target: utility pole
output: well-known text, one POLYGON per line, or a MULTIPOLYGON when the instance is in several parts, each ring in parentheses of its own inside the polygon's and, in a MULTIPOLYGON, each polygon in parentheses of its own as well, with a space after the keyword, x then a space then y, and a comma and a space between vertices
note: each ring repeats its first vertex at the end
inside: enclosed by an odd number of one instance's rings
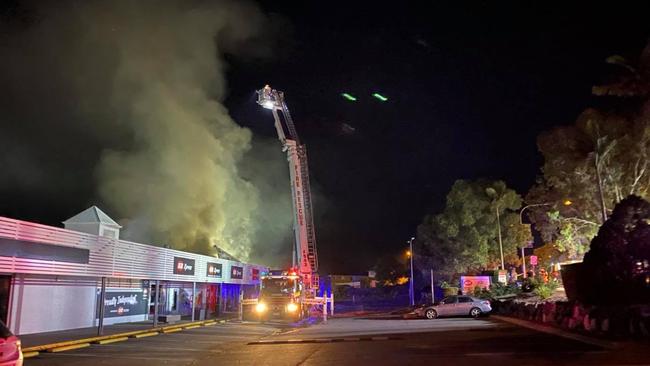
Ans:
POLYGON ((430 270, 431 286, 431 302, 432 304, 435 303, 435 299, 434 282, 433 269, 430 270))
MULTIPOLYGON (((595 161, 595 165, 597 180, 600 207, 601 209, 602 221, 603 225, 607 219, 607 214, 602 183, 600 164, 600 158, 599 153, 600 152, 596 151, 595 161)), ((598 145, 597 149, 601 147, 598 145)))
POLYGON ((527 278, 526 270, 525 257, 525 249, 522 245, 521 251, 522 257, 522 274, 524 279, 527 278))
POLYGON ((501 263, 501 270, 505 270, 504 261, 503 249, 502 244, 502 240, 500 224, 500 221, 499 208, 497 204, 496 209, 497 226, 498 230, 498 238, 500 251, 501 263))
POLYGON ((499 206, 498 198, 499 200, 499 195, 495 189, 491 187, 485 189, 486 195, 494 200, 492 202, 495 206, 496 216, 497 220, 498 238, 500 252, 501 262, 501 270, 505 270, 502 242, 500 223, 499 206))
POLYGON ((410 277, 411 277, 409 282, 410 304, 412 306, 414 306, 414 287, 413 280, 414 282, 413 261, 413 257, 414 255, 413 250, 412 243, 415 238, 413 237, 409 240, 410 256, 410 277))

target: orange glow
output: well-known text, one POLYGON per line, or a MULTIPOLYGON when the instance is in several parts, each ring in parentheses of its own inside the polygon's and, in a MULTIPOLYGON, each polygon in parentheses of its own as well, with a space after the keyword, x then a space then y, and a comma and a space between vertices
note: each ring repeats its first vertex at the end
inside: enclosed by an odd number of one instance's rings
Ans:
POLYGON ((409 257, 411 256, 411 253, 408 249, 406 252, 406 256, 409 257))
POLYGON ((573 202, 571 200, 567 199, 563 201, 563 205, 568 206, 572 205, 573 202))
POLYGON ((397 278, 396 281, 397 284, 400 285, 407 283, 409 280, 409 278, 404 276, 397 278))

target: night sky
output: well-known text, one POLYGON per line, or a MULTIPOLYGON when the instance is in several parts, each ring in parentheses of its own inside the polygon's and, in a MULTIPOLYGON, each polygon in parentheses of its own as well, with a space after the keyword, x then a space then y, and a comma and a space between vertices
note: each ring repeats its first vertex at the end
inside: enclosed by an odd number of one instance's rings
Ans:
POLYGON ((533 183, 542 163, 536 148, 536 135, 553 126, 572 123, 584 108, 598 104, 589 89, 612 72, 603 60, 614 53, 636 58, 650 34, 644 10, 634 6, 600 7, 592 2, 584 6, 553 5, 533 6, 479 2, 461 7, 445 1, 429 7, 407 5, 383 6, 378 2, 353 5, 357 2, 321 2, 297 5, 274 1, 261 4, 267 12, 279 14, 293 27, 280 42, 280 53, 275 60, 255 64, 233 62, 229 75, 231 95, 226 103, 235 119, 260 134, 274 135, 271 118, 250 105, 251 91, 266 83, 284 92, 301 137, 309 148, 312 179, 321 200, 316 202, 317 232, 321 267, 338 272, 364 272, 380 255, 402 252, 424 214, 439 211, 454 180, 484 177, 504 180, 523 195, 533 183), (352 104, 339 96, 346 91, 359 99, 352 104), (390 98, 385 104, 370 96, 375 91, 390 98), (343 124, 355 128, 352 134, 343 124))
MULTIPOLYGON (((260 6, 272 21, 273 53, 252 57, 226 56, 229 93, 225 103, 235 121, 255 132, 253 142, 275 138, 272 116, 255 104, 255 90, 268 84, 284 93, 302 141, 308 146, 314 200, 320 265, 324 273, 364 273, 382 256, 401 252, 425 214, 440 211, 454 179, 501 178, 523 195, 533 183, 542 163, 536 147, 536 135, 554 126, 572 123, 581 111, 600 102, 590 95, 591 86, 605 79, 613 71, 603 60, 616 53, 635 59, 650 35, 646 9, 631 4, 616 3, 616 9, 591 2, 569 7, 561 3, 532 6, 513 3, 473 2, 461 7, 453 2, 441 2, 425 7, 403 2, 384 7, 381 2, 304 2, 260 1, 260 6), (352 104, 339 95, 345 91, 359 98, 352 104), (390 99, 383 103, 370 95, 376 91, 390 99)), ((47 202, 32 200, 23 205, 20 190, 1 192, 6 202, 0 206, 0 215, 53 224, 65 219, 64 213, 80 211, 93 194, 90 184, 72 200, 47 202)))

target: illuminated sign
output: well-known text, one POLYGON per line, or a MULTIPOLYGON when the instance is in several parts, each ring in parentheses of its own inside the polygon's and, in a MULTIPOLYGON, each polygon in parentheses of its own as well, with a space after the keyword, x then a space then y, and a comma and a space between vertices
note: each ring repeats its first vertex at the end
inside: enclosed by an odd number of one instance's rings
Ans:
MULTIPOLYGON (((129 291, 127 290, 121 290, 113 291, 108 288, 104 301, 104 317, 109 318, 126 316, 143 315, 147 313, 148 309, 148 297, 146 292, 141 289, 129 291)), ((101 290, 97 289, 97 304, 101 304, 100 298, 101 294, 101 290)), ((97 317, 99 314, 99 305, 97 311, 97 317)))
POLYGON ((221 278, 222 276, 222 264, 218 263, 207 262, 206 276, 208 277, 217 278, 221 278))
POLYGON ((195 263, 194 259, 190 259, 179 257, 174 257, 174 269, 172 273, 182 275, 194 275, 195 271, 195 263))
POLYGON ((243 267, 235 266, 231 266, 231 270, 230 277, 232 279, 242 279, 243 277, 243 267))
POLYGON ((254 281, 259 280, 260 274, 260 273, 259 269, 253 268, 252 271, 252 280, 254 281))
POLYGON ((490 285, 490 276, 461 276, 460 280, 461 284, 462 293, 465 294, 473 295, 475 288, 489 289, 490 285))

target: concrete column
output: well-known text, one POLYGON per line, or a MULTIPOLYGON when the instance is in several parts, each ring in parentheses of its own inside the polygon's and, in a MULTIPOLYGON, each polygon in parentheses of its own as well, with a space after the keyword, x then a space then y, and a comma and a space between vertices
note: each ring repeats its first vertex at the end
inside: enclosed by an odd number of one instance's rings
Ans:
POLYGON ((154 304, 154 314, 153 327, 157 327, 158 325, 158 302, 160 290, 159 288, 160 286, 160 281, 156 279, 155 283, 154 304))
POLYGON ((103 334, 104 318, 105 306, 104 306, 106 290, 106 277, 102 277, 101 282, 101 286, 99 302, 99 313, 98 317, 99 319, 98 324, 97 335, 99 336, 103 334))
POLYGON ((192 300, 191 307, 191 321, 195 321, 195 312, 196 294, 196 282, 193 282, 192 300))

